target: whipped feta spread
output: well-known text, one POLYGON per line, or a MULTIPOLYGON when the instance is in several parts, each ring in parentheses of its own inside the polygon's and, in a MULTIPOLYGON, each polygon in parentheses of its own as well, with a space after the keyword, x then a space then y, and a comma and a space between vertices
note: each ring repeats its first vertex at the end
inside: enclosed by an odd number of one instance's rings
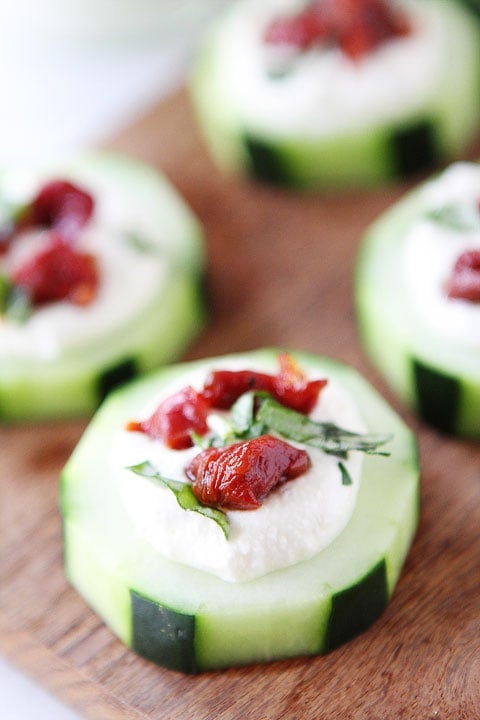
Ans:
MULTIPOLYGON (((361 453, 351 452, 345 463, 353 481, 351 485, 343 485, 337 458, 311 447, 302 446, 309 454, 312 465, 308 472, 278 487, 268 495, 260 508, 250 511, 229 511, 230 535, 228 541, 219 526, 211 519, 181 509, 171 491, 124 468, 149 460, 165 477, 186 482, 184 468, 199 450, 195 447, 180 451, 170 450, 163 443, 136 432, 119 431, 113 441, 110 453, 110 464, 116 478, 120 495, 137 533, 166 558, 209 572, 227 581, 244 582, 313 557, 332 542, 346 526, 353 512, 360 483, 362 460, 361 453)), ((342 387, 330 379, 310 417, 319 421, 331 421, 342 427, 359 432, 366 430, 354 402, 342 387)), ((148 417, 162 399, 189 384, 200 391, 211 366, 192 375, 184 376, 164 394, 155 398, 141 417, 148 417)), ((276 367, 262 363, 253 365, 230 360, 216 365, 220 369, 249 369, 275 373, 276 367)))
POLYGON ((460 299, 452 299, 447 296, 445 287, 458 257, 467 250, 480 250, 480 166, 472 163, 456 163, 422 188, 424 213, 411 227, 405 239, 403 262, 406 286, 412 309, 421 332, 425 329, 435 332, 446 339, 473 348, 480 348, 480 304, 460 299), (428 214, 450 207, 465 221, 465 225, 459 228, 431 219, 428 214))
MULTIPOLYGON (((66 300, 50 303, 35 309, 26 322, 18 323, 0 318, 0 357, 47 361, 104 339, 106 335, 116 331, 138 316, 142 309, 167 281, 169 267, 165 258, 160 252, 141 252, 130 239, 133 235, 154 246, 158 238, 159 228, 141 206, 137 206, 129 197, 129 188, 114 182, 112 177, 97 177, 91 172, 86 176, 60 171, 54 177, 71 180, 91 193, 95 202, 94 216, 81 232, 75 246, 79 251, 93 254, 96 258, 99 274, 98 288, 94 300, 85 306, 76 305, 66 300)), ((2 199, 6 206, 27 203, 47 179, 43 176, 18 171, 2 179, 2 199)), ((48 232, 37 230, 26 233, 14 242, 12 250, 0 259, 0 274, 11 270, 27 257, 37 252, 47 240, 48 232)))
POLYGON ((245 0, 233 7, 219 33, 217 50, 219 87, 228 89, 228 102, 232 112, 248 129, 274 136, 288 134, 314 138, 333 137, 407 117, 415 112, 441 85, 451 58, 455 33, 446 3, 431 1, 426 3, 410 2, 405 4, 413 30, 407 35, 389 40, 357 62, 351 60, 335 47, 318 47, 299 53, 286 46, 272 47, 263 42, 263 34, 272 18, 294 12, 306 4, 295 0, 245 0))

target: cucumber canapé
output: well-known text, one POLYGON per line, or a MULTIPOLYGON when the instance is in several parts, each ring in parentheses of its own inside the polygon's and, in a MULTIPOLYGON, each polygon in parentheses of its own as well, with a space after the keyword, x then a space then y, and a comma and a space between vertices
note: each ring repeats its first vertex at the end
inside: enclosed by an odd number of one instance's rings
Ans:
MULTIPOLYGON (((63 471, 61 489, 66 571, 70 582, 127 646, 162 666, 188 673, 297 656, 326 653, 366 629, 382 613, 394 589, 417 526, 419 507, 419 470, 415 439, 408 428, 362 377, 345 365, 323 357, 289 352, 286 371, 277 372, 280 350, 270 349, 167 367, 112 393, 97 413, 63 471), (276 485, 255 509, 225 509, 225 495, 217 508, 199 502, 191 491, 198 479, 190 486, 183 468, 192 468, 192 458, 202 457, 196 468, 232 452, 237 454, 250 444, 274 446, 274 440, 310 458, 298 476, 276 485), (195 402, 194 442, 181 449, 167 448, 166 406, 175 414, 175 401, 186 389, 195 402), (243 391, 228 410, 219 408, 207 379, 213 371, 233 373, 236 392, 243 391), (319 396, 307 415, 297 402, 299 386, 309 395, 313 389, 319 396), (207 400, 207 424, 203 425, 200 406, 207 400)), ((226 494, 233 489, 234 502, 245 499, 245 487, 238 492, 236 472, 226 494)), ((232 468, 223 463, 221 481, 232 477, 232 468)))
POLYGON ((476 136, 480 114, 480 26, 478 17, 460 2, 447 3, 442 0, 394 2, 387 0, 357 3, 343 7, 343 0, 327 3, 311 0, 302 5, 294 0, 258 2, 245 0, 232 4, 206 38, 193 71, 191 88, 198 119, 210 152, 222 170, 297 189, 314 189, 372 185, 416 174, 462 154, 476 136))
POLYGON ((202 230, 187 206, 159 173, 138 161, 117 155, 96 152, 48 169, 4 171, 0 176, 0 421, 49 419, 91 413, 114 385, 176 358, 203 324, 204 306, 200 289, 203 264, 202 230))
POLYGON ((449 434, 476 437, 480 436, 480 346, 478 341, 480 324, 480 166, 475 163, 456 163, 434 178, 414 190, 380 217, 366 233, 357 262, 355 287, 357 315, 360 335, 367 354, 400 398, 430 424, 449 434))

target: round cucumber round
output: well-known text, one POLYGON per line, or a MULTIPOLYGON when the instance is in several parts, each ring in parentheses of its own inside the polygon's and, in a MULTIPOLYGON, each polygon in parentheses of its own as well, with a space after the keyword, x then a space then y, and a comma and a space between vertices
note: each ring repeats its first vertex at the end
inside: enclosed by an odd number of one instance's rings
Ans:
MULTIPOLYGON (((434 244, 438 237, 438 248, 433 245, 433 254, 423 259, 423 264, 419 269, 427 278, 432 276, 435 260, 446 243, 455 249, 455 243, 474 243, 478 229, 475 209, 472 218, 462 218, 462 202, 471 200, 474 209, 480 194, 480 167, 474 164, 458 163, 413 191, 382 215, 367 231, 358 258, 355 282, 356 307, 360 334, 366 353, 401 399, 429 423, 446 433, 468 436, 480 436, 480 382, 479 347, 475 343, 475 325, 463 327, 465 309, 469 314, 467 321, 480 311, 461 300, 445 299, 444 313, 430 313, 426 295, 412 294, 412 283, 407 270, 407 248, 413 241, 411 232, 422 223, 426 223, 434 244), (463 185, 454 188, 459 178, 463 185), (439 196, 437 188, 443 188, 439 196)), ((444 295, 446 276, 438 281, 438 294, 444 295)))
POLYGON ((177 358, 203 325, 205 313, 201 280, 204 260, 202 232, 199 224, 183 201, 163 177, 152 168, 127 157, 105 153, 95 153, 78 158, 70 162, 34 171, 19 169, 0 172, 0 212, 4 221, 45 182, 57 178, 66 179, 91 193, 96 201, 93 218, 81 233, 88 234, 91 252, 99 251, 99 287, 94 300, 85 308, 62 301, 35 308, 26 319, 0 319, 0 421, 35 420, 90 414, 113 386, 177 358))
MULTIPOLYGON (((259 51, 255 61, 240 62, 241 48, 235 49, 238 34, 235 29, 260 12, 252 0, 244 1, 233 5, 205 40, 193 71, 191 87, 194 106, 207 146, 220 168, 228 173, 249 176, 265 182, 301 189, 338 188, 348 186, 374 185, 393 179, 411 176, 462 154, 476 136, 480 115, 480 26, 477 16, 460 3, 433 0, 428 3, 406 2, 406 9, 422 13, 422 22, 440 25, 442 36, 438 59, 419 90, 404 92, 405 102, 386 112, 386 103, 377 98, 357 97, 355 107, 346 106, 336 122, 331 121, 322 129, 323 120, 337 100, 318 102, 314 114, 309 107, 309 124, 306 128, 307 111, 299 94, 308 95, 306 81, 289 91, 289 85, 302 70, 301 64, 293 66, 281 76, 273 76, 265 85, 263 97, 258 88, 249 95, 250 78, 267 72, 263 55, 259 51), (293 116, 298 105, 298 123, 284 119, 293 116), (267 113, 266 96, 272 99, 271 111, 267 113), (263 112, 254 110, 261 104, 263 112)), ((412 60, 406 51, 401 65, 410 70, 410 77, 375 76, 371 86, 380 88, 388 82, 400 95, 429 59, 412 60)), ((332 75, 324 72, 326 87, 336 85, 332 75)), ((355 92, 356 83, 352 75, 350 92, 355 92)), ((354 70, 360 78, 362 62, 354 70)), ((260 33, 252 20, 252 33, 260 33)), ((279 11, 272 2, 272 16, 279 11)))
MULTIPOLYGON (((301 353, 291 353, 306 371, 338 383, 355 401, 368 432, 392 433, 393 439, 388 445, 389 457, 366 455, 364 461, 356 505, 348 525, 328 546, 312 558, 246 582, 228 582, 210 573, 165 558, 136 532, 120 494, 109 457, 112 440, 131 418, 137 417, 158 393, 188 381, 194 371, 211 368, 212 359, 165 368, 114 392, 101 407, 63 471, 61 485, 61 509, 63 516, 66 573, 71 583, 128 647, 162 666, 188 673, 289 657, 325 653, 368 628, 383 611, 392 594, 417 526, 419 507, 419 472, 416 443, 411 431, 360 375, 349 367, 323 357, 301 353)), ((248 367, 274 367, 279 350, 270 349, 216 359, 216 367, 235 358, 248 367)))

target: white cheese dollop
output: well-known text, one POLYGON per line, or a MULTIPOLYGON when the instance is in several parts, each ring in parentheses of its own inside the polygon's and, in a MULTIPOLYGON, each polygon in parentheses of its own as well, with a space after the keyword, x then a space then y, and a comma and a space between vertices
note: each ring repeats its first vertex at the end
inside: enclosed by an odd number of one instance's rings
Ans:
POLYGON ((433 88, 440 83, 451 54, 449 50, 452 35, 451 20, 444 3, 403 3, 412 24, 412 32, 406 36, 389 40, 357 62, 352 61, 336 48, 315 48, 298 54, 287 48, 267 46, 262 40, 265 29, 273 18, 296 11, 304 4, 295 0, 267 0, 263 2, 246 0, 234 6, 219 34, 218 56, 222 59, 218 69, 219 87, 228 88, 228 101, 233 113, 248 128, 271 136, 289 134, 315 138, 334 137, 408 116, 431 95, 433 88), (287 71, 282 77, 273 77, 269 70, 286 67, 287 71))
MULTIPOLYGON (((343 485, 337 458, 305 445, 313 466, 307 473, 275 489, 256 511, 228 511, 231 531, 228 541, 215 522, 196 513, 181 510, 172 492, 124 468, 148 460, 168 478, 185 481, 184 467, 199 450, 195 448, 181 451, 168 450, 160 441, 151 439, 140 433, 119 431, 111 447, 110 460, 124 505, 138 534, 166 558, 209 572, 227 581, 245 582, 312 557, 332 542, 346 526, 353 512, 360 483, 362 460, 361 453, 351 452, 345 464, 353 480, 352 485, 343 485)), ((334 382, 329 381, 311 415, 316 420, 331 421, 343 427, 360 432, 366 430, 352 398, 334 382)), ((207 374, 204 368, 193 376, 182 377, 176 386, 169 386, 168 395, 189 384, 200 390, 207 374)), ((220 364, 222 369, 245 369, 245 362, 236 364, 231 361, 220 364)), ((141 416, 146 417, 154 410, 161 398, 157 397, 141 416)), ((249 365, 249 369, 275 372, 276 367, 249 365)))
MULTIPOLYGON (((94 175, 88 177, 88 183, 67 173, 59 172, 55 177, 67 177, 92 194, 95 201, 94 215, 79 235, 75 246, 79 251, 93 254, 96 258, 99 274, 98 291, 93 301, 84 307, 65 301, 55 302, 36 308, 27 321, 22 323, 10 322, 0 319, 0 357, 36 359, 46 361, 103 339, 107 333, 114 332, 136 317, 166 281, 169 267, 164 256, 158 252, 140 252, 129 242, 128 235, 133 233, 154 245, 160 229, 148 221, 148 214, 129 200, 128 189, 103 178, 96 179, 94 175)), ((5 179, 2 189, 11 204, 28 202, 46 180, 43 176, 20 172, 5 179)), ((20 264, 20 258, 36 252, 48 238, 48 232, 34 231, 15 241, 12 251, 0 258, 0 273, 20 264)))
POLYGON ((404 271, 408 296, 420 330, 426 328, 449 340, 474 348, 480 347, 480 304, 447 297, 445 287, 458 257, 467 250, 480 250, 480 167, 472 163, 455 163, 436 179, 424 186, 423 193, 425 212, 411 227, 405 239, 404 254, 404 271), (428 218, 428 210, 437 211, 450 206, 457 209, 460 215, 467 219, 472 218, 472 227, 468 229, 457 229, 428 218))

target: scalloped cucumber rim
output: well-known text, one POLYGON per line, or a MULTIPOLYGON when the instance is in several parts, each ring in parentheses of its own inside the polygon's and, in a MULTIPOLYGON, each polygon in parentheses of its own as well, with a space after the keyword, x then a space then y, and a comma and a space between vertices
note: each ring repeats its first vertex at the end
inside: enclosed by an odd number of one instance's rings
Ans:
POLYGON ((476 134, 480 112, 480 28, 477 14, 469 8, 452 3, 440 7, 442 12, 450 13, 452 26, 457 26, 458 51, 452 50, 442 75, 428 97, 415 109, 391 122, 372 124, 364 129, 318 140, 292 135, 269 135, 263 130, 246 126, 230 102, 229 89, 222 86, 217 69, 220 63, 217 44, 222 25, 221 21, 207 36, 200 50, 191 77, 191 93, 198 120, 208 148, 221 169, 230 174, 240 173, 273 183, 305 189, 366 185, 373 185, 399 177, 406 177, 428 169, 442 161, 455 158, 470 144, 476 134))
POLYGON ((73 351, 63 353, 58 359, 45 361, 26 358, 0 358, 0 421, 6 422, 22 420, 34 421, 89 414, 95 409, 108 391, 117 383, 176 359, 204 325, 206 312, 201 279, 204 262, 203 237, 200 225, 187 206, 164 177, 152 168, 128 157, 106 153, 94 153, 63 163, 52 164, 40 170, 43 174, 67 176, 88 187, 88 178, 112 178, 113 182, 127 188, 130 197, 136 198, 157 217, 159 229, 166 217, 169 227, 169 234, 160 234, 154 239, 170 264, 166 282, 143 308, 124 326, 106 334, 100 342, 96 339, 73 351))
POLYGON ((419 326, 400 271, 404 241, 409 229, 426 210, 426 205, 422 197, 422 189, 430 180, 411 192, 381 215, 366 232, 359 252, 355 274, 355 303, 360 337, 367 355, 403 402, 428 422, 441 430, 450 434, 475 437, 480 435, 480 367, 477 354, 467 347, 453 341, 445 342, 445 338, 436 331, 419 326))
MULTIPOLYGON (((350 368, 331 360, 303 353, 292 353, 303 365, 340 381, 355 397, 370 431, 394 432, 391 458, 366 457, 357 507, 347 528, 329 547, 310 560, 247 583, 228 583, 214 576, 162 558, 150 545, 135 535, 131 521, 120 500, 106 457, 111 439, 125 421, 141 411, 152 394, 184 372, 210 362, 204 361, 170 367, 113 393, 99 411, 62 472, 61 503, 64 525, 66 573, 72 584, 126 645, 161 665, 188 673, 294 656, 325 653, 368 627, 382 612, 392 594, 418 522, 419 500, 419 469, 416 443, 413 434, 363 378, 350 368)), ((273 364, 278 351, 271 349, 244 354, 246 366, 255 359, 273 364)))

